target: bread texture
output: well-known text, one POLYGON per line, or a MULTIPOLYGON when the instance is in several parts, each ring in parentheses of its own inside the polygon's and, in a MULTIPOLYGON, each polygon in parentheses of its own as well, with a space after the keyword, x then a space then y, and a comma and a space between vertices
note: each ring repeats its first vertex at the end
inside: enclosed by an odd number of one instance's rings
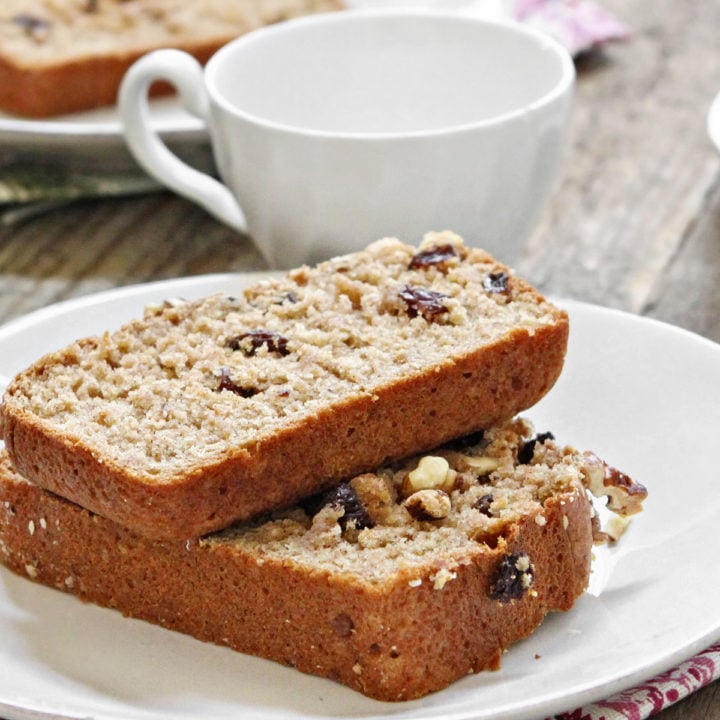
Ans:
POLYGON ((131 64, 144 54, 155 49, 169 47, 182 49, 192 54, 203 64, 219 48, 239 35, 268 24, 306 14, 341 9, 339 0, 161 0, 3 0, 0 12, 0 108, 9 113, 38 118, 60 115, 114 104, 122 77, 131 64))
POLYGON ((111 334, 83 340, 45 357, 15 378, 6 392, 1 410, 6 447, 18 471, 33 482, 148 537, 171 539, 196 537, 267 510, 283 507, 352 476, 514 416, 537 402, 553 385, 563 366, 568 332, 568 316, 480 249, 469 249, 452 233, 428 234, 419 250, 393 239, 380 240, 362 252, 292 271, 286 277, 258 284, 237 297, 218 295, 192 302, 170 301, 148 309, 144 317, 111 334))
MULTIPOLYGON (((443 688, 467 674, 497 668, 507 646, 531 633, 550 611, 568 610, 588 584, 593 543, 600 535, 586 488, 596 479, 621 475, 591 454, 561 446, 548 434, 535 435, 528 421, 514 420, 397 464, 356 477, 325 494, 305 499, 301 504, 200 539, 185 541, 152 541, 50 493, 18 476, 5 457, 0 463, 0 561, 19 574, 137 618, 338 681, 373 698, 390 701, 410 700, 443 688)), ((635 498, 639 510, 645 490, 626 479, 612 489, 635 498)))

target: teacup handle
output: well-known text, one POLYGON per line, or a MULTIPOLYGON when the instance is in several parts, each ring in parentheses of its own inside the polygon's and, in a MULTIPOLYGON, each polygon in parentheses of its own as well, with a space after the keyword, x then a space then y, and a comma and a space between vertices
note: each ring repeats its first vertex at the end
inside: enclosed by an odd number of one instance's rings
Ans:
POLYGON ((182 107, 208 124, 210 103, 205 85, 202 66, 195 58, 184 52, 173 49, 163 49, 152 52, 136 61, 123 78, 119 93, 118 104, 127 144, 138 163, 147 173, 177 193, 196 202, 221 221, 242 233, 247 233, 246 220, 233 195, 227 187, 212 177, 193 168, 170 151, 156 131, 152 129, 148 101, 149 88, 154 81, 163 80, 170 83, 177 89, 182 107))

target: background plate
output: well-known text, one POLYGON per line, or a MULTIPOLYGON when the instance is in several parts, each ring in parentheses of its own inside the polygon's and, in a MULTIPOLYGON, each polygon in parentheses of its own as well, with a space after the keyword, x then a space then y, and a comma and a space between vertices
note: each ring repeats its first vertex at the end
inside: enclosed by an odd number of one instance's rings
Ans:
MULTIPOLYGON (((717 480, 716 450, 720 423, 720 346, 689 333, 657 322, 577 302, 562 302, 571 314, 571 340, 565 369, 559 382, 542 402, 526 413, 539 431, 552 430, 560 441, 593 451, 650 488, 646 508, 614 549, 598 551, 590 589, 569 613, 551 615, 532 637, 510 648, 500 671, 468 676, 444 691, 410 703, 382 704, 338 685, 121 616, 0 570, 0 715, 11 720, 46 717, 140 720, 180 719, 315 720, 332 717, 377 719, 534 720, 616 693, 673 666, 720 639, 720 532, 720 484, 717 480)), ((138 314, 146 303, 179 296, 190 298, 216 291, 240 292, 255 274, 199 277, 121 289, 49 307, 0 328, 0 372, 9 376, 46 351, 52 350, 79 336, 104 330, 138 314)))
MULTIPOLYGON (((123 170, 137 167, 125 146, 120 120, 115 107, 99 109, 40 120, 24 118, 0 112, 0 155, 5 154, 13 158, 36 160, 38 151, 42 151, 43 160, 61 163, 72 161, 76 168, 80 163, 82 167, 123 170)), ((175 98, 163 98, 150 101, 151 116, 156 129, 177 154, 200 169, 209 170, 213 165, 207 134, 203 122, 182 109, 175 98)), ((466 12, 487 17, 507 17, 503 0, 345 0, 345 5, 352 9, 397 7, 402 8, 419 7, 466 12)))

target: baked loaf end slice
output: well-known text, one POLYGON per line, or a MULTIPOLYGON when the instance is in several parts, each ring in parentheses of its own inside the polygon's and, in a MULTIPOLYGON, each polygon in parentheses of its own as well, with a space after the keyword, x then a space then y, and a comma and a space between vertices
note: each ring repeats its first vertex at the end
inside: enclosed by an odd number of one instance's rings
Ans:
POLYGON ((342 5, 336 0, 161 0, 3 0, 0 9, 0 108, 8 112, 31 117, 46 117, 114 104, 122 77, 131 64, 142 55, 154 49, 169 47, 184 49, 204 63, 219 48, 239 35, 264 25, 304 14, 341 9, 342 5))
POLYGON ((168 301, 113 334, 82 340, 41 360, 19 375, 7 390, 1 410, 6 446, 19 472, 37 484, 151 538, 196 537, 267 510, 282 507, 351 476, 516 415, 539 400, 554 383, 563 366, 568 330, 567 316, 481 250, 468 248, 452 233, 428 234, 419 250, 392 239, 378 241, 364 251, 293 271, 284 278, 258 284, 237 297, 215 296, 192 302, 168 301))
POLYGON ((560 446, 546 434, 534 437, 528 424, 518 419, 397 466, 362 475, 296 507, 194 541, 152 541, 59 498, 16 475, 7 461, 0 466, 0 561, 19 574, 142 619, 341 682, 374 698, 393 701, 415 698, 440 689, 470 673, 497 668, 508 645, 530 634, 549 611, 569 609, 588 583, 594 534, 592 508, 584 486, 593 485, 606 495, 612 491, 621 512, 639 510, 646 491, 593 456, 560 446))

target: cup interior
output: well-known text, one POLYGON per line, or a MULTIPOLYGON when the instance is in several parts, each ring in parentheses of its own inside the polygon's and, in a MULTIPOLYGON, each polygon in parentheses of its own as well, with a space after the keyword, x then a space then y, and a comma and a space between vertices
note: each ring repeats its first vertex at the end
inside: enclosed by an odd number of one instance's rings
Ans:
POLYGON ((426 12, 343 11, 287 22, 245 35, 217 52, 206 68, 209 93, 225 108, 258 122, 309 132, 360 135, 387 135, 432 132, 493 122, 551 100, 572 84, 572 60, 555 41, 520 26, 465 17, 457 14, 426 12))

